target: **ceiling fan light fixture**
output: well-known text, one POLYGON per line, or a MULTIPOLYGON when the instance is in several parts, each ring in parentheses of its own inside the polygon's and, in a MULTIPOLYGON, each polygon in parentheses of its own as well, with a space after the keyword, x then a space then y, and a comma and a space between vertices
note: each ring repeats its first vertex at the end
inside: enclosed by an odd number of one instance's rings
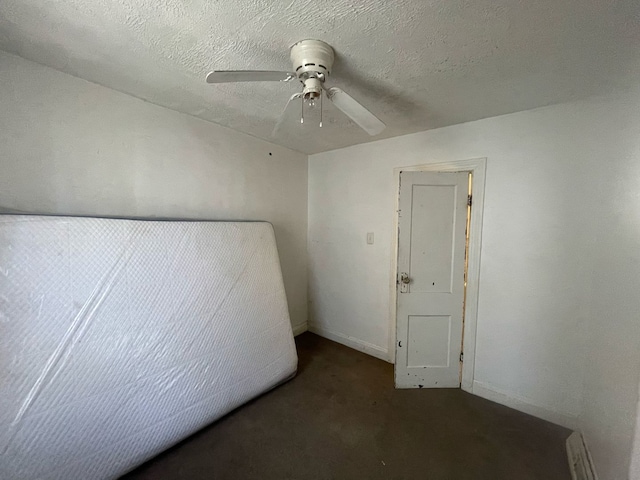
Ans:
POLYGON ((304 87, 303 92, 303 99, 308 102, 315 102, 315 100, 321 96, 323 83, 321 80, 315 77, 310 77, 303 82, 304 87))

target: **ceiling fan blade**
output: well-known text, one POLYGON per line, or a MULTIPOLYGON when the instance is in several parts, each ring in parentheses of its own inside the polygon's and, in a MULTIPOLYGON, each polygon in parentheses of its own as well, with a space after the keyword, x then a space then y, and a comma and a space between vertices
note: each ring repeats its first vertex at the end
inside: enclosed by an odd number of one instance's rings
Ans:
POLYGON ((286 114, 289 107, 292 101, 302 97, 302 93, 299 92, 292 95, 288 100, 281 114, 279 119, 272 132, 271 136, 275 138, 279 131, 281 126, 286 118, 286 114))
POLYGON ((295 74, 289 72, 271 71, 253 71, 249 70, 243 71, 238 70, 232 71, 213 71, 207 74, 206 78, 206 82, 210 84, 217 83, 242 82, 269 81, 281 81, 286 82, 296 78, 295 74))
POLYGON ((328 99, 340 110, 370 135, 374 136, 382 132, 387 126, 372 113, 349 95, 337 87, 333 87, 326 90, 328 99))

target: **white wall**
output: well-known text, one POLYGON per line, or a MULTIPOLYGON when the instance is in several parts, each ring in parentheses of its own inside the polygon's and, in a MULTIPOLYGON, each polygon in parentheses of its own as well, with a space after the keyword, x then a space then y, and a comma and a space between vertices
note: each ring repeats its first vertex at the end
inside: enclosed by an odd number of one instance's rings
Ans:
MULTIPOLYGON (((629 478, 632 480, 640 480, 640 398, 638 404, 636 408, 636 416, 634 438, 631 454, 631 460, 630 473, 629 478)), ((638 396, 640 397, 640 391, 638 396)))
POLYGON ((487 157, 487 164, 474 391, 559 423, 584 428, 603 480, 627 477, 638 393, 640 285, 640 92, 630 92, 503 116, 313 155, 309 161, 309 185, 310 325, 315 331, 379 356, 394 355, 388 351, 389 293, 394 197, 393 167, 487 157), (375 245, 366 245, 366 232, 375 232, 375 245))
POLYGON ((0 206, 3 211, 111 216, 162 217, 223 220, 263 220, 272 222, 275 228, 292 322, 298 330, 306 324, 307 159, 304 155, 222 127, 154 105, 5 53, 0 52, 0 206))

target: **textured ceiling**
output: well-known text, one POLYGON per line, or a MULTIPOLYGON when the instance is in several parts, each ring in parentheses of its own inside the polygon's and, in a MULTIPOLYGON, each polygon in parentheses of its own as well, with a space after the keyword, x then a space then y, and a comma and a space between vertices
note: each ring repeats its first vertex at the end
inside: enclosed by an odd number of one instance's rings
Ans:
POLYGON ((640 77, 640 0, 416 0, 382 1, 240 0, 3 0, 0 4, 0 49, 149 101, 218 123, 309 154, 392 136, 573 100, 637 82, 640 77), (288 97, 300 87, 298 82, 215 85, 207 85, 203 79, 210 69, 290 69, 288 47, 302 38, 320 38, 335 47, 337 58, 328 84, 339 86, 363 103, 389 126, 379 137, 368 136, 325 101, 325 127, 319 130, 311 121, 301 126, 294 112, 276 138, 270 134, 288 97))

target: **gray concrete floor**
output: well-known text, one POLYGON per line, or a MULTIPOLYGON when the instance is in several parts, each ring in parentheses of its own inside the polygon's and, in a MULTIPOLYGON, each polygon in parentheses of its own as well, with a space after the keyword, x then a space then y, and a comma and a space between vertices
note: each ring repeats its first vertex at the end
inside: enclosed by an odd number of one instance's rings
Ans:
POLYGON ((421 479, 437 480, 488 479, 494 480, 570 479, 564 444, 570 432, 566 429, 455 389, 394 390, 393 385, 393 366, 310 333, 306 333, 296 338, 299 357, 299 369, 296 378, 240 408, 124 477, 128 479, 421 479))

